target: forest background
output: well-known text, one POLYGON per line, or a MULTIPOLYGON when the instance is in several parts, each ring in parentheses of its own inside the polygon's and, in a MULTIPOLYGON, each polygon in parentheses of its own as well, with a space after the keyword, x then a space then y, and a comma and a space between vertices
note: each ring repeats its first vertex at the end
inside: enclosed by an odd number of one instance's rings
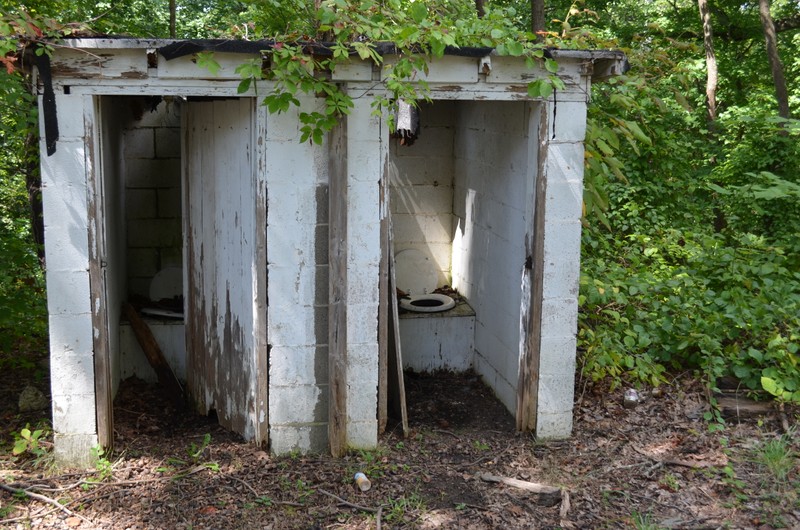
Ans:
MULTIPOLYGON (((388 39, 428 57, 440 55, 446 45, 491 46, 504 53, 546 62, 542 47, 618 49, 627 53, 631 68, 626 74, 593 86, 587 134, 578 346, 581 376, 612 384, 657 386, 677 371, 692 371, 712 390, 723 377, 732 377, 744 388, 790 403, 800 403, 800 126, 796 118, 800 105, 800 4, 799 0, 657 0, 533 1, 452 1, 364 0, 286 1, 136 0, 125 2, 42 0, 21 5, 3 0, 0 4, 0 106, 0 365, 33 366, 29 352, 47 350, 47 316, 43 265, 37 115, 29 77, 20 66, 20 49, 48 51, 36 44, 49 37, 108 34, 144 37, 277 39, 286 43, 320 37, 344 45, 356 42, 362 57, 374 57, 368 42, 388 39)), ((288 44, 273 64, 282 64, 281 91, 267 96, 266 102, 274 112, 291 103, 295 92, 330 88, 313 84, 313 69, 324 67, 288 44)), ((328 113, 306 117, 307 138, 317 141, 348 104, 328 92, 328 113)), ((424 99, 424 90, 415 93, 399 78, 395 93, 424 99)), ((263 72, 242 67, 243 88, 263 72)), ((722 428, 722 417, 713 411, 706 413, 712 428, 722 428)), ((551 85, 530 86, 531 95, 550 95, 551 85)), ((213 56, 200 61, 213 68, 213 56)))

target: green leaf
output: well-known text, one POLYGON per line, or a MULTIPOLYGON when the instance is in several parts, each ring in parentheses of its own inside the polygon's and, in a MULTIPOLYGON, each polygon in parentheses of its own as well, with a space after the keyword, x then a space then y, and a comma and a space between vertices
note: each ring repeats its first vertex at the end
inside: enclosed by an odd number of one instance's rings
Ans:
POLYGON ((515 56, 521 56, 524 52, 524 47, 521 42, 517 41, 510 41, 506 43, 506 51, 508 55, 515 56))
POLYGON ((540 79, 529 83, 528 88, 528 95, 532 98, 548 98, 553 92, 553 86, 549 81, 544 79, 540 79))
POLYGON ((557 73, 558 71, 558 64, 555 60, 548 58, 546 59, 545 60, 545 67, 548 72, 553 73, 557 73))
POLYGON ((237 88, 237 93, 241 94, 246 92, 250 89, 251 81, 252 83, 252 78, 246 78, 241 80, 237 88))
POLYGON ((761 381, 762 388, 767 392, 774 396, 778 396, 782 391, 775 380, 771 378, 762 376, 761 381))
POLYGON ((207 69, 212 75, 216 76, 221 68, 220 64, 214 59, 214 52, 206 51, 198 52, 195 56, 196 63, 199 67, 207 69))
POLYGON ((427 7, 424 2, 418 1, 411 4, 411 15, 413 20, 418 24, 422 22, 427 18, 428 12, 427 7))

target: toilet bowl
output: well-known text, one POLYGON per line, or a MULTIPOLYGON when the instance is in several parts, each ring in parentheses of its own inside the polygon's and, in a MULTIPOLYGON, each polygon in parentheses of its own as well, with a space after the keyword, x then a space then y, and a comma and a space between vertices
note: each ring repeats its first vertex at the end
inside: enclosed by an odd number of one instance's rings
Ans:
POLYGON ((397 288, 408 294, 408 298, 400 299, 399 306, 403 309, 414 312, 428 313, 445 311, 455 307, 455 301, 447 295, 432 293, 436 289, 438 274, 436 268, 431 258, 427 253, 414 249, 407 249, 396 253, 395 258, 395 274, 397 288))

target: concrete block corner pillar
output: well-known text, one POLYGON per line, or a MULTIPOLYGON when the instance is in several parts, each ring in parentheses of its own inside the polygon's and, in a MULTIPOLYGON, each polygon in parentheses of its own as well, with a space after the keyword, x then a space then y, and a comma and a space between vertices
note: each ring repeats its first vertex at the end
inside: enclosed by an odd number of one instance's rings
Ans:
POLYGON ((94 352, 89 268, 86 146, 84 135, 84 111, 92 99, 77 95, 58 95, 57 100, 59 135, 55 153, 47 156, 43 129, 41 144, 41 163, 47 271, 46 276, 49 322, 52 410, 55 458, 57 465, 65 467, 91 467, 94 463, 92 449, 98 445, 94 368, 94 352))
POLYGON ((378 331, 378 307, 377 298, 380 275, 381 248, 380 217, 381 181, 385 158, 388 153, 388 131, 384 121, 373 115, 369 98, 354 99, 354 107, 349 115, 346 141, 348 198, 347 209, 347 377, 346 385, 347 407, 346 443, 350 449, 374 449, 378 442, 378 424, 377 420, 379 364, 378 331))
POLYGON ((572 431, 575 375, 577 350, 576 345, 580 259, 581 223, 585 125, 586 117, 585 102, 571 102, 570 112, 562 112, 563 103, 559 103, 558 117, 553 130, 555 135, 548 139, 546 159, 544 166, 546 179, 545 218, 543 238, 542 305, 539 360, 539 382, 536 417, 536 437, 542 439, 556 439, 569 437, 572 431))

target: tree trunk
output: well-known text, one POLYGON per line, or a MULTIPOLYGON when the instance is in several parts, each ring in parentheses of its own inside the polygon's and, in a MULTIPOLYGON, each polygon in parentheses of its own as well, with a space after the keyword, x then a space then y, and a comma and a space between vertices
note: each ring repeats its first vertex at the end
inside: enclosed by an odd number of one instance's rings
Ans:
POLYGON ((485 14, 484 1, 485 0, 475 0, 475 4, 477 15, 479 18, 483 18, 485 14))
POLYGON ((787 119, 790 118, 787 86, 783 71, 783 66, 778 53, 776 32, 774 23, 770 13, 770 0, 759 0, 759 12, 766 43, 766 49, 770 65, 775 86, 776 98, 778 105, 779 116, 787 119))
POLYGON ((531 0, 531 31, 535 34, 537 34, 537 40, 540 41, 544 38, 539 34, 545 30, 545 17, 544 0, 531 0))
POLYGON ((176 38, 176 0, 169 0, 169 32, 172 39, 176 38))
POLYGON ((33 238, 36 246, 36 250, 40 265, 44 267, 45 262, 44 243, 43 206, 41 192, 41 177, 39 169, 38 146, 38 136, 32 133, 27 135, 24 147, 24 167, 30 212, 30 219, 33 238))
POLYGON ((706 57, 707 81, 706 86, 707 106, 708 120, 710 124, 716 120, 717 106, 716 95, 718 80, 718 68, 713 43, 713 34, 709 8, 707 0, 698 0, 698 6, 703 27, 704 45, 706 57))

